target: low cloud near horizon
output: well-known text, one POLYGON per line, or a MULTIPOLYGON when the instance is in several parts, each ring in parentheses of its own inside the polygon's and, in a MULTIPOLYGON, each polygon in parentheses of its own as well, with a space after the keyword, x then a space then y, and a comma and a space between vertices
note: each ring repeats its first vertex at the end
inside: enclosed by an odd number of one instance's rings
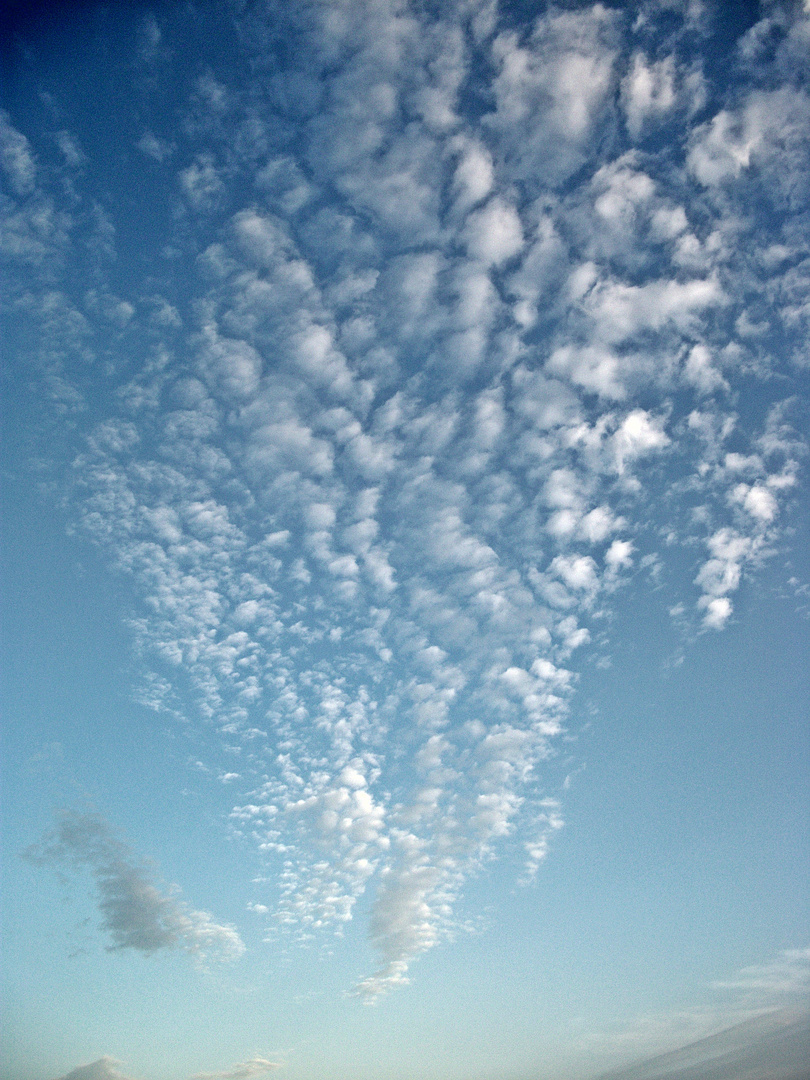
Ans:
POLYGON ((597 1080, 731 1080, 808 1080, 810 1073, 810 1010, 785 1008, 753 1017, 729 1028, 665 1054, 600 1076, 597 1080))
MULTIPOLYGON (((281 1067, 279 1064, 260 1057, 252 1057, 251 1059, 221 1071, 194 1074, 189 1080, 249 1080, 281 1067)), ((108 1055, 88 1064, 79 1066, 58 1080, 135 1080, 120 1071, 118 1067, 123 1063, 108 1055)))

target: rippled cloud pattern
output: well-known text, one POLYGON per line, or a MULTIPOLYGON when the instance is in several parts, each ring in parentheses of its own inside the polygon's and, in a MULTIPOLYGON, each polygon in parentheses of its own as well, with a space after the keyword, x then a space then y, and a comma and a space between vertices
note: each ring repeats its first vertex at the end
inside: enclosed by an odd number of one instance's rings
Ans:
MULTIPOLYGON (((464 883, 486 863, 509 852, 523 883, 533 880, 563 822, 562 793, 544 784, 544 763, 559 750, 582 658, 609 647, 611 609, 620 596, 661 585, 685 640, 724 630, 745 581, 777 547, 802 474, 798 381, 807 364, 810 269, 806 245, 810 136, 808 13, 780 4, 740 40, 721 87, 695 57, 713 32, 709 11, 698 4, 552 7, 526 20, 485 0, 433 6, 385 0, 232 5, 223 22, 234 39, 231 60, 189 71, 169 110, 134 103, 117 136, 115 171, 68 129, 46 150, 2 118, 6 253, 26 274, 11 295, 13 331, 27 348, 72 464, 57 482, 78 508, 75 522, 132 584, 130 623, 142 667, 139 701, 193 725, 231 755, 232 827, 262 851, 271 881, 260 903, 270 923, 300 935, 339 929, 368 897, 368 935, 380 961, 353 989, 368 1001, 408 980, 412 961, 451 933, 464 883)), ((142 84, 159 87, 190 30, 170 15, 145 20, 131 60, 142 84)), ((110 891, 106 924, 121 946, 120 902, 110 891)), ((191 939, 231 929, 196 925, 161 931, 191 939)))

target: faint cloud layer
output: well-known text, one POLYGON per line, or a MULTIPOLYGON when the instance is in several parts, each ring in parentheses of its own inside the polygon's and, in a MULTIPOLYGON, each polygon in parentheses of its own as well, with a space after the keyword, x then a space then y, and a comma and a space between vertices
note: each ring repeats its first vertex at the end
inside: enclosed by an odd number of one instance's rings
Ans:
POLYGON ((766 1001, 784 996, 800 996, 810 994, 810 948, 783 950, 776 960, 768 964, 750 966, 742 969, 734 980, 726 981, 717 981, 712 984, 717 989, 737 990, 753 1000, 761 998, 766 1001))
POLYGON ((661 1056, 603 1075, 599 1080, 728 1080, 733 1077, 737 1080, 808 1080, 807 1062, 810 1057, 810 1011, 781 1010, 745 1021, 733 1027, 661 1056))
POLYGON ((724 1000, 704 1006, 639 1017, 631 1026, 614 1032, 595 1035, 586 1040, 597 1057, 657 1056, 605 1074, 604 1080, 654 1080, 658 1077, 709 1080, 724 1080, 731 1075, 746 1080, 805 1080, 810 1056, 810 948, 783 950, 773 962, 742 969, 734 978, 712 982, 711 989, 734 992, 724 1000))
POLYGON ((262 1075, 267 1072, 281 1067, 280 1065, 263 1058, 254 1057, 243 1063, 235 1065, 223 1071, 194 1074, 189 1080, 247 1080, 252 1077, 262 1075))
POLYGON ((59 1080, 134 1080, 120 1071, 117 1066, 122 1063, 111 1057, 106 1055, 96 1061, 85 1065, 78 1066, 59 1080))
MULTIPOLYGON (((249 1080, 253 1077, 262 1075, 281 1066, 264 1058, 254 1057, 249 1060, 222 1071, 194 1074, 188 1080, 249 1080)), ((106 1055, 92 1063, 78 1067, 59 1080, 135 1080, 126 1076, 117 1067, 122 1063, 106 1055)))
MULTIPOLYGON (((132 949, 147 954, 166 948, 179 948, 201 959, 229 960, 238 958, 244 951, 244 945, 234 928, 215 923, 208 913, 189 909, 178 897, 176 887, 165 894, 154 883, 149 868, 137 859, 129 847, 116 837, 106 822, 98 814, 64 811, 56 830, 23 854, 33 862, 46 865, 87 867, 95 878, 103 927, 112 937, 111 950, 132 949)), ((98 1068, 109 1067, 106 1058, 98 1068)))

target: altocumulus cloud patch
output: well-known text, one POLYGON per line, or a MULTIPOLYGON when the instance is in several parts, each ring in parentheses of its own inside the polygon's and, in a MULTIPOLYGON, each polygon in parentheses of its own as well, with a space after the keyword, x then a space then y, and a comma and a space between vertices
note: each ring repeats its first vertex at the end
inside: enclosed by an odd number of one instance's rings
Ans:
MULTIPOLYGON (((131 116, 111 135, 145 195, 138 243, 127 231, 127 193, 69 130, 48 150, 2 114, 7 254, 21 275, 9 301, 17 331, 28 345, 68 468, 56 469, 77 525, 130 584, 129 622, 143 669, 138 700, 198 727, 215 771, 235 790, 232 828, 256 844, 275 884, 259 906, 296 934, 340 928, 370 896, 369 937, 380 963, 355 986, 368 1001, 406 980, 413 960, 448 935, 465 882, 496 855, 508 855, 522 881, 534 878, 564 820, 559 792, 546 789, 543 769, 563 736, 581 656, 609 638, 609 616, 619 597, 664 579, 687 638, 727 628, 740 591, 783 540, 805 454, 796 381, 806 359, 808 284, 805 238, 808 163, 807 13, 779 4, 741 40, 720 87, 698 61, 711 21, 699 5, 548 8, 522 24, 490 3, 452 3, 437 13, 398 2, 231 7, 237 61, 183 70, 173 123, 131 116)), ((240 952, 239 935, 161 891, 99 817, 67 814, 39 857, 87 866, 96 878, 104 927, 116 948, 240 952)), ((158 19, 131 59, 146 85, 188 30, 158 19)))

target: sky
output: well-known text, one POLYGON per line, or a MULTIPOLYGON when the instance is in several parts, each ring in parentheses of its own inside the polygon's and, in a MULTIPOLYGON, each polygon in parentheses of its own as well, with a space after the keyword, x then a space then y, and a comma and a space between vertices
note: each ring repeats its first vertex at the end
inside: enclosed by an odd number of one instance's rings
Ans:
POLYGON ((810 4, 784 0, 513 3, 492 0, 92 1, 5 8, 0 138, 3 280, 3 1080, 520 1080, 805 1079, 810 1041, 810 845, 808 416, 810 316, 810 4))

